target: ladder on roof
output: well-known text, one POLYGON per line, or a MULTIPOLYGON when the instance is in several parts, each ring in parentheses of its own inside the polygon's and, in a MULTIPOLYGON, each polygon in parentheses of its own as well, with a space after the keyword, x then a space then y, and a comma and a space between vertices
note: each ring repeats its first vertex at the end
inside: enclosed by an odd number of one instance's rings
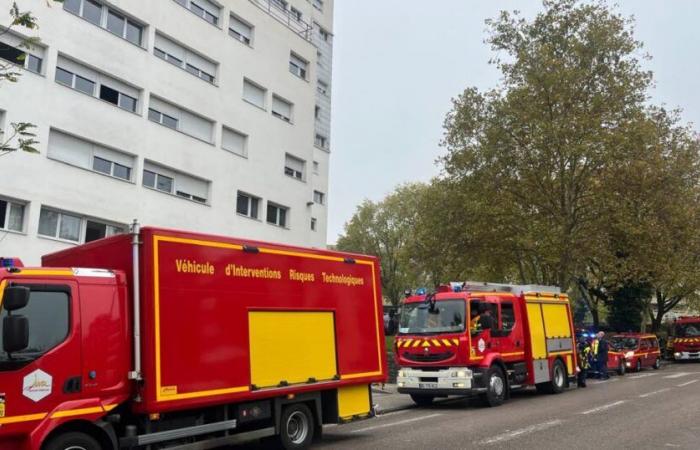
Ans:
POLYGON ((520 285, 500 283, 494 283, 474 281, 467 281, 463 282, 451 282, 450 285, 453 289, 457 288, 463 291, 480 292, 509 292, 518 295, 525 293, 561 294, 561 289, 555 286, 535 285, 520 285))

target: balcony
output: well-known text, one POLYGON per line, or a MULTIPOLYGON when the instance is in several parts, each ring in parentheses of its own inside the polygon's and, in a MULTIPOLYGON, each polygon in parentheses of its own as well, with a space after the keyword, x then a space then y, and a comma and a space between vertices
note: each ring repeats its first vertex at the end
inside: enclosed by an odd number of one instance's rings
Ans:
POLYGON ((311 43, 312 35, 312 29, 311 25, 305 22, 296 16, 287 8, 287 3, 283 0, 249 0, 257 7, 266 12, 271 16, 307 41, 311 43))

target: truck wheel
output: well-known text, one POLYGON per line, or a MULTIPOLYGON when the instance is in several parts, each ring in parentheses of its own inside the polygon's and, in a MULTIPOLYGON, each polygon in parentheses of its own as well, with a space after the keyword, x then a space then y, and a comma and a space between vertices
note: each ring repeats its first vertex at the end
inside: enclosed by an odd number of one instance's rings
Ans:
POLYGON ((624 376, 626 372, 626 365, 624 360, 620 359, 617 371, 617 374, 620 376, 624 376))
POLYGON ((280 424, 280 436, 279 436, 281 447, 288 450, 307 448, 312 442, 314 435, 314 418, 309 408, 304 404, 299 403, 287 406, 283 411, 280 424))
POLYGON ((507 385, 505 377, 501 368, 497 366, 491 366, 485 375, 486 393, 480 396, 482 402, 485 406, 492 407, 499 406, 505 401, 507 390, 507 385))
POLYGON ((98 441, 89 435, 78 432, 71 432, 59 435, 51 439, 43 448, 45 450, 102 450, 102 448, 98 442, 98 441))
POLYGON ((562 392, 566 386, 567 378, 565 367, 560 360, 555 360, 552 370, 552 379, 548 382, 540 383, 536 385, 537 390, 539 393, 552 394, 558 394, 562 392))
POLYGON ((653 369, 658 370, 660 369, 661 365, 661 358, 659 357, 657 357, 653 366, 653 369))
POLYGON ((635 367, 636 372, 641 372, 642 368, 642 364, 640 359, 638 359, 636 363, 636 369, 635 367))
POLYGON ((429 406, 433 403, 434 397, 435 396, 428 395, 414 394, 410 394, 410 396, 414 403, 419 406, 429 406))

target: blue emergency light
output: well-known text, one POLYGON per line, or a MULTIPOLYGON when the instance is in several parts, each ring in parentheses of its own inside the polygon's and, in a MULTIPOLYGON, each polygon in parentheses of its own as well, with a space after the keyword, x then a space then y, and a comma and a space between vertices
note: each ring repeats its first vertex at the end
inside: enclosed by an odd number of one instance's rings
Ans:
POLYGON ((415 292, 415 295, 419 296, 426 295, 426 288, 422 287, 421 288, 417 288, 415 292))

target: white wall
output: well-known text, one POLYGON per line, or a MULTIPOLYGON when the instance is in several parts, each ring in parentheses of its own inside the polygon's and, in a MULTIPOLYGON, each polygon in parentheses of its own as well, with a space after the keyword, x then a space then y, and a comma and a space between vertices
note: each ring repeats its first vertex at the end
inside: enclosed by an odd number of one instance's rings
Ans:
MULTIPOLYGON (((19 0, 20 9, 31 9, 41 25, 37 34, 47 48, 42 75, 25 72, 17 84, 4 83, 0 89, 0 110, 5 110, 5 131, 11 122, 30 121, 37 125, 40 155, 14 154, 0 158, 0 196, 28 201, 23 234, 0 232, 0 256, 20 256, 27 263, 37 264, 41 255, 73 244, 37 237, 40 208, 44 205, 125 225, 135 218, 145 224, 324 248, 326 241, 327 205, 307 205, 316 190, 328 193, 328 153, 314 147, 314 107, 316 103, 316 48, 249 1, 221 0, 220 28, 213 26, 172 1, 115 0, 110 4, 146 24, 144 49, 134 45, 62 9, 59 4, 19 0), (132 184, 46 158, 49 130, 53 127, 137 157, 132 184), (59 52, 103 73, 141 89, 137 115, 53 82, 59 52), (143 163, 146 159, 212 182, 207 206, 142 187, 141 182, 143 163), (148 121, 147 112, 150 93, 215 122, 213 145, 148 121), (156 30, 173 38, 219 64, 216 82, 214 86, 152 55, 156 30), (247 159, 221 149, 221 124, 249 135, 247 159), (230 10, 256 26, 252 49, 227 35, 230 10), (236 215, 236 194, 239 189, 262 198, 258 221, 236 215), (241 100, 244 76, 267 88, 267 112, 241 100), (265 223, 267 200, 290 207, 287 230, 265 223), (293 125, 272 116, 270 110, 273 92, 295 104, 293 125), (285 152, 306 159, 307 173, 305 183, 283 174, 285 152), (291 51, 310 61, 308 81, 299 79, 287 70, 291 51), (310 217, 318 218, 317 231, 310 231, 310 217), (315 160, 320 164, 320 173, 314 176, 311 163, 315 160)), ((304 13, 304 20, 321 22, 327 30, 332 31, 332 1, 326 0, 323 14, 319 14, 308 1, 298 0, 289 2, 304 13)), ((3 15, 0 24, 10 19, 3 15)))

